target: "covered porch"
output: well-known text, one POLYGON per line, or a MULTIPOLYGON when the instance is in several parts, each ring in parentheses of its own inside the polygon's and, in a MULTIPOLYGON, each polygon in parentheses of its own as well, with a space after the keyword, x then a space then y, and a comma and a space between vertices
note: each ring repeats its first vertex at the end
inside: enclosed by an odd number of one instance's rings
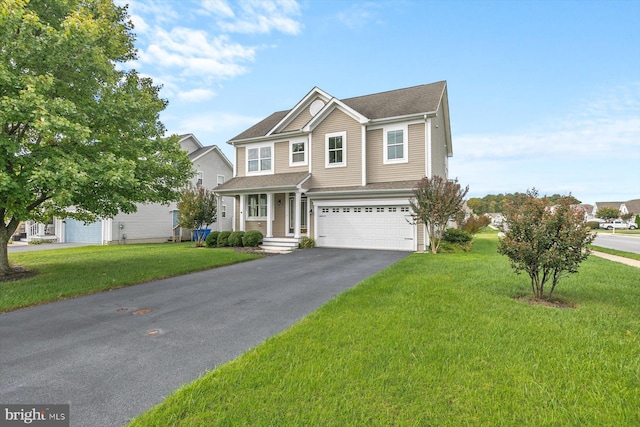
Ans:
POLYGON ((235 204, 233 230, 241 231, 258 230, 264 235, 262 247, 296 249, 299 242, 303 237, 310 236, 310 227, 312 211, 306 193, 309 189, 307 187, 311 175, 306 172, 244 177, 236 177, 219 186, 215 190, 217 194, 235 197, 235 204))

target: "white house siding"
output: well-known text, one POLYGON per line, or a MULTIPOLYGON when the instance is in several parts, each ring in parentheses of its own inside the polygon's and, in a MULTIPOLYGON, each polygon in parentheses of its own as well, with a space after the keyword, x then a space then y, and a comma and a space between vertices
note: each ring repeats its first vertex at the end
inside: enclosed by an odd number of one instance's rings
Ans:
MULTIPOLYGON (((203 179, 203 187, 213 191, 218 184, 217 181, 218 175, 224 175, 225 182, 232 179, 233 171, 224 160, 220 157, 215 149, 214 149, 194 161, 194 171, 201 171, 203 179)), ((222 197, 218 204, 218 217, 217 221, 208 227, 215 231, 223 231, 232 229, 233 215, 233 207, 234 201, 233 197, 222 197), (222 205, 226 205, 227 213, 226 217, 222 219, 222 205)))
POLYGON ((383 157, 383 129, 378 129, 367 131, 367 183, 374 183, 411 180, 411 179, 420 180, 425 174, 425 128, 424 124, 413 124, 408 126, 408 163, 390 164, 384 164, 383 157))
POLYGON ((312 169, 311 188, 315 188, 362 185, 362 133, 360 124, 339 109, 336 109, 313 130, 312 143, 312 169), (346 147, 346 167, 336 167, 326 168, 326 162, 325 135, 330 133, 346 131, 346 147))
POLYGON ((173 219, 172 212, 176 207, 175 203, 169 206, 158 204, 141 204, 137 206, 137 212, 129 214, 120 213, 111 220, 111 234, 106 243, 110 244, 135 243, 146 243, 165 242, 171 239, 173 224, 173 219))
POLYGON ((182 149, 188 153, 192 152, 200 148, 200 145, 190 137, 183 138, 180 142, 182 149))

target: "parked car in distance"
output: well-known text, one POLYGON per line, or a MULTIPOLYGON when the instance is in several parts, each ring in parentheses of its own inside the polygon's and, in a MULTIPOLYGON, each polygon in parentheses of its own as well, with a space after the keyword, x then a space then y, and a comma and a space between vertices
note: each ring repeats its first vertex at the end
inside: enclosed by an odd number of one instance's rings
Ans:
POLYGON ((620 229, 636 229, 637 225, 633 223, 629 223, 622 220, 616 220, 608 222, 604 222, 600 224, 600 228, 609 229, 607 230, 620 229))

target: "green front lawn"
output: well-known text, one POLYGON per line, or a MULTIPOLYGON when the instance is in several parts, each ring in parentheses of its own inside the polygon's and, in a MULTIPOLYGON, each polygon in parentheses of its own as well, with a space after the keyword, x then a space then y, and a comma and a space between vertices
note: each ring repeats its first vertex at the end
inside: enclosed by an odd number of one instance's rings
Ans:
POLYGON ((344 293, 286 331, 174 393, 162 403, 132 422, 133 426, 293 425, 298 426, 388 426, 392 425, 429 426, 638 426, 640 421, 640 270, 591 256, 581 267, 580 273, 560 282, 555 295, 576 308, 558 308, 527 304, 513 298, 531 293, 527 277, 513 275, 507 260, 496 253, 496 235, 480 235, 471 253, 444 255, 414 254, 344 293))
POLYGON ((34 277, 16 281, 0 282, 0 312, 7 311, 29 306, 131 285, 236 263, 257 258, 256 254, 236 253, 233 249, 216 249, 194 248, 193 243, 139 244, 113 246, 91 246, 9 254, 11 265, 20 265, 30 270, 35 270, 39 273, 34 277))

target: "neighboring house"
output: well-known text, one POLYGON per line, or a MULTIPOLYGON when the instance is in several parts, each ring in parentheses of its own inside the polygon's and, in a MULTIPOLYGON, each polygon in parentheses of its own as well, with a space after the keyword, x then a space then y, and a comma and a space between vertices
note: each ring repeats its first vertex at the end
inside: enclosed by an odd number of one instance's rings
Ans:
POLYGON ((413 223, 409 203, 414 186, 423 177, 437 175, 448 178, 448 157, 452 157, 452 146, 446 81, 435 83, 340 100, 315 87, 290 110, 275 112, 229 141, 235 150, 234 178, 216 189, 217 193, 235 198, 234 230, 260 230, 264 236, 263 247, 287 246, 294 248, 303 237, 313 238, 319 247, 332 247, 382 249, 418 251, 424 250, 427 239, 423 225, 413 223))
POLYGON ((583 204, 581 204, 575 205, 576 209, 580 210, 584 215, 584 221, 586 222, 595 220, 595 218, 593 215, 594 205, 581 203, 583 204))
POLYGON ((630 213, 635 214, 631 217, 630 222, 634 222, 637 215, 640 214, 640 199, 633 199, 625 202, 596 202, 594 208, 593 213, 594 217, 597 217, 597 210, 606 207, 610 207, 618 210, 622 216, 630 213))
MULTIPOLYGON (((76 242, 102 244, 142 243, 161 242, 175 239, 187 239, 191 236, 189 230, 181 230, 177 225, 177 204, 173 202, 168 205, 156 204, 137 204, 137 212, 129 214, 120 213, 113 218, 104 219, 88 224, 69 218, 64 219, 54 218, 47 224, 26 223, 27 240, 41 239, 54 240, 62 242, 76 242)), ((193 134, 180 135, 180 144, 193 164, 194 177, 191 182, 209 189, 213 189, 232 177, 233 165, 216 145, 204 147, 193 134)), ((231 230, 234 198, 219 197, 217 222, 209 226, 214 230, 231 230)))
POLYGON ((504 221, 504 215, 501 213, 485 213, 484 215, 488 217, 491 221, 491 224, 497 227, 501 227, 503 225, 504 221))

